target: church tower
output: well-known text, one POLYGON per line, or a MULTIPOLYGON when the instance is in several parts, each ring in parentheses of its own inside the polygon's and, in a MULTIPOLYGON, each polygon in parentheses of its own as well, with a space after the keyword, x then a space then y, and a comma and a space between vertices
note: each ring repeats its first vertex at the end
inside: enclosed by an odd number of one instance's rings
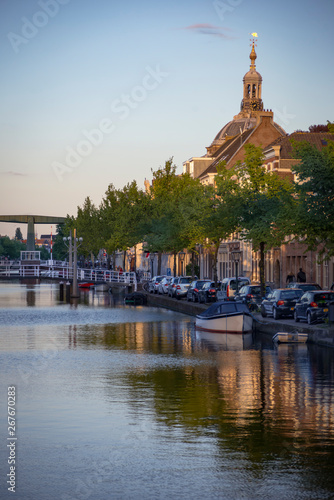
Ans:
POLYGON ((256 66, 255 62, 257 57, 255 50, 256 43, 257 39, 253 37, 252 44, 252 49, 249 57, 251 62, 249 71, 245 75, 243 79, 243 98, 241 102, 241 113, 245 116, 250 114, 251 115, 255 112, 263 110, 263 105, 261 97, 262 87, 262 78, 261 74, 256 71, 256 66))

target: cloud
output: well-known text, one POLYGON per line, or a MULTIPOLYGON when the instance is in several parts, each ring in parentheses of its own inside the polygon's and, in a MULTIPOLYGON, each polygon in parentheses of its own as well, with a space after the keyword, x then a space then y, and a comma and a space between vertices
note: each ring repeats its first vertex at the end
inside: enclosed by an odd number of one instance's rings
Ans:
POLYGON ((232 39, 233 37, 227 33, 224 32, 230 32, 231 30, 230 28, 215 26, 212 25, 207 23, 198 23, 200 24, 196 24, 188 26, 182 29, 193 31, 191 32, 194 32, 200 34, 213 36, 222 38, 227 39, 232 39))
POLYGON ((7 172, 3 172, 2 175, 15 176, 27 176, 27 174, 24 174, 19 172, 9 171, 5 171, 7 172))

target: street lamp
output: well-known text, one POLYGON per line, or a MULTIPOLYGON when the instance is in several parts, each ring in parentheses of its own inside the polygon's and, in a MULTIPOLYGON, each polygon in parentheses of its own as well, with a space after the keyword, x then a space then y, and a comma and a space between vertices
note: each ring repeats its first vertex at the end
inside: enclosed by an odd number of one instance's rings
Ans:
POLYGON ((155 254, 154 253, 150 253, 151 267, 151 280, 153 277, 153 265, 155 257, 155 254))
POLYGON ((233 262, 235 262, 236 281, 236 293, 238 293, 238 265, 240 261, 241 257, 241 252, 240 250, 236 250, 231 252, 231 258, 233 262))
MULTIPOLYGON (((82 237, 78 238, 76 236, 76 229, 74 229, 73 232, 73 272, 72 293, 72 297, 77 298, 75 297, 79 297, 78 291, 77 276, 77 249, 81 244, 83 240, 83 238, 82 237), (80 242, 78 246, 78 241, 80 242)), ((65 236, 63 240, 66 245, 66 240, 70 241, 69 242, 69 266, 71 261, 71 267, 72 265, 72 240, 71 233, 70 231, 70 236, 66 238, 65 236)))
POLYGON ((70 235, 67 237, 63 237, 63 240, 65 245, 69 250, 69 269, 73 268, 72 267, 72 251, 73 253, 72 246, 72 230, 70 230, 70 235), (68 241, 68 245, 67 243, 68 241))
POLYGON ((131 264, 133 256, 131 252, 131 250, 128 254, 129 270, 130 273, 131 271, 131 264))
POLYGON ((181 264, 181 276, 183 276, 183 264, 185 257, 185 252, 179 252, 179 257, 181 264))

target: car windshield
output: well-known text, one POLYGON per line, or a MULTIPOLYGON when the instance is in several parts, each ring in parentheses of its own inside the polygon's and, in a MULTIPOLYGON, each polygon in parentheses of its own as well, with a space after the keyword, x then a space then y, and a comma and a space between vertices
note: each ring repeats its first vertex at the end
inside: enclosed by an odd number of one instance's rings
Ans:
MULTIPOLYGON (((250 282, 247 280, 238 280, 238 289, 240 290, 241 287, 246 285, 250 282)), ((236 280, 231 280, 230 284, 230 288, 233 290, 236 290, 236 280)))
POLYGON ((186 277, 180 279, 180 284, 187 284, 192 282, 192 279, 190 278, 184 278, 186 277))
POLYGON ((295 290, 291 289, 291 290, 282 291, 281 294, 281 298, 284 299, 292 299, 297 298, 301 296, 301 290, 295 290))

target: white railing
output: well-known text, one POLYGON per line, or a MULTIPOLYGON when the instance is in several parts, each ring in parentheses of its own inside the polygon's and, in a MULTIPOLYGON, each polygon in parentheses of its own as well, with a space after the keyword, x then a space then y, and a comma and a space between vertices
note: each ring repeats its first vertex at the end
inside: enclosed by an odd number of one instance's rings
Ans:
MULTIPOLYGON (((67 280, 73 280, 73 268, 68 266, 68 264, 61 261, 57 262, 57 264, 50 265, 48 261, 41 261, 40 265, 36 264, 28 264, 26 260, 24 263, 20 263, 19 272, 19 277, 53 278, 57 278, 67 280)), ((124 285, 133 285, 135 292, 137 289, 137 284, 136 273, 132 272, 119 272, 95 268, 87 269, 77 268, 77 281, 84 281, 106 283, 116 283, 124 285)), ((6 272, 12 271, 6 265, 6 272)))

